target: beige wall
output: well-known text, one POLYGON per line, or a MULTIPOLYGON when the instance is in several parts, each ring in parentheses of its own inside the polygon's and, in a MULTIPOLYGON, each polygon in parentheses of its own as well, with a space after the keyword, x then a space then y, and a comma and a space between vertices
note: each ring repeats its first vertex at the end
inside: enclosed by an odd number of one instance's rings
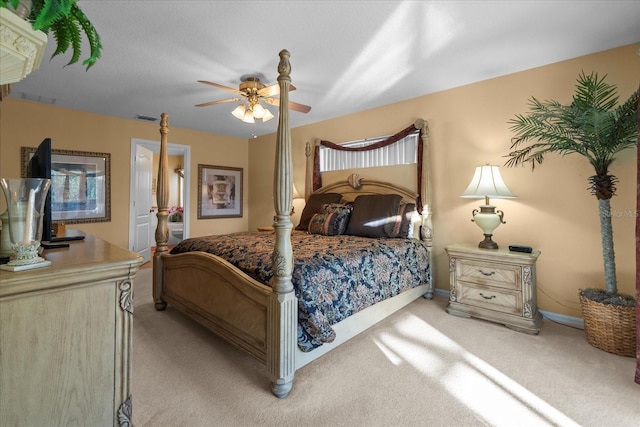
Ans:
MULTIPOLYGON (((469 182, 475 167, 485 163, 504 165, 512 136, 507 123, 515 114, 527 112, 527 100, 532 96, 542 99, 553 99, 566 103, 570 102, 577 76, 581 70, 608 75, 607 81, 618 85, 621 98, 625 101, 640 84, 640 59, 633 45, 525 71, 298 128, 292 130, 294 181, 298 189, 304 188, 305 170, 305 142, 320 138, 336 142, 392 134, 413 123, 416 118, 424 118, 429 122, 431 133, 432 172, 436 270, 436 288, 448 290, 448 264, 444 246, 456 242, 479 242, 482 237, 481 231, 471 220, 471 213, 482 201, 459 198, 469 182)), ((551 154, 533 173, 529 167, 502 168, 503 177, 518 199, 493 201, 505 214, 506 223, 494 232, 494 241, 503 246, 515 243, 529 245, 542 251, 538 264, 538 300, 540 309, 581 318, 577 290, 587 287, 603 287, 603 267, 597 201, 589 192, 587 178, 594 174, 588 162, 579 156, 561 157, 551 154)), ((635 285, 635 221, 636 151, 628 150, 620 155, 609 171, 620 179, 617 195, 611 200, 619 287, 620 292, 633 294, 635 285)), ((249 155, 251 206, 249 228, 272 223, 273 210, 272 189, 275 135, 250 140, 249 155)), ((291 124, 295 125, 296 112, 292 112, 291 124)), ((292 78, 295 85, 295 63, 292 78)), ((425 80, 430 75, 425 69, 425 80)))
MULTIPOLYGON (((20 146, 36 147, 45 137, 51 137, 53 148, 58 149, 103 152, 111 153, 111 222, 69 225, 98 236, 119 246, 128 247, 129 198, 131 138, 135 138, 160 142, 159 124, 115 118, 6 97, 0 104, 0 177, 20 177, 20 146)), ((251 174, 248 170, 248 144, 247 140, 172 127, 170 115, 168 142, 191 146, 191 179, 190 198, 194 208, 188 210, 191 236, 246 230, 248 225, 247 214, 240 218, 197 220, 195 205, 197 201, 197 167, 199 163, 243 168, 245 182, 251 174)), ((246 209, 250 191, 245 183, 243 197, 246 209)), ((0 212, 6 208, 4 197, 0 197, 0 212)))

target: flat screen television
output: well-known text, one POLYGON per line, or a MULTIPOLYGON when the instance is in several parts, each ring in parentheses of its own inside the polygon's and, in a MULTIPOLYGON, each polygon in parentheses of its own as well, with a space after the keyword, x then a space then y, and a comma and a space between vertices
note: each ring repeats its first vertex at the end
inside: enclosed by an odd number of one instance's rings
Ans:
MULTIPOLYGON (((65 242, 75 240, 84 240, 84 234, 77 234, 56 236, 53 230, 52 201, 53 181, 45 199, 44 211, 42 217, 42 229, 41 246, 46 249, 49 248, 62 247, 64 246, 54 244, 51 242, 65 242)), ((39 178, 51 179, 53 178, 51 138, 45 138, 38 147, 28 163, 26 175, 30 178, 39 178)))
MULTIPOLYGON (((51 179, 52 172, 51 139, 49 138, 45 138, 36 150, 29 162, 27 168, 27 177, 32 178, 42 178, 51 179)), ((53 236, 52 233, 51 195, 51 188, 48 192, 45 200, 44 213, 42 217, 42 241, 51 241, 53 236)))

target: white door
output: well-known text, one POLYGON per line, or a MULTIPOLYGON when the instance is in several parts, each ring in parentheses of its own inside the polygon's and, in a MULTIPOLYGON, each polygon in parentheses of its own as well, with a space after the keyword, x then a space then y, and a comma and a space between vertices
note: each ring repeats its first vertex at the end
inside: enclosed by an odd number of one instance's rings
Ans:
POLYGON ((135 184, 134 186, 136 193, 132 200, 131 210, 134 214, 134 246, 132 250, 144 258, 144 262, 149 261, 151 256, 150 244, 152 234, 156 231, 151 229, 151 208, 153 152, 150 150, 140 145, 136 145, 136 151, 134 173, 135 184))

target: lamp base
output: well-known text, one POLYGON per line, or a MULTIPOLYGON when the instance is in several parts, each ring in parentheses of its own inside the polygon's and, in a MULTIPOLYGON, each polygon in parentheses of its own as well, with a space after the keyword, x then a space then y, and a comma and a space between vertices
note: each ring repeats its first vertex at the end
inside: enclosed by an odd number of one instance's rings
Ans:
POLYGON ((480 242, 478 246, 479 248, 488 249, 497 249, 499 248, 498 244, 493 241, 492 239, 492 235, 490 234, 484 234, 485 238, 484 240, 480 242))

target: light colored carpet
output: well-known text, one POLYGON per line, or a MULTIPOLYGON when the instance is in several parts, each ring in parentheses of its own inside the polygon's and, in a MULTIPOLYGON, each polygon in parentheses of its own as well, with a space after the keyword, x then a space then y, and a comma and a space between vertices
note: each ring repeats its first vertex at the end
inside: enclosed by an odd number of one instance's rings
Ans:
POLYGON ((445 312, 446 298, 438 297, 432 301, 420 299, 331 352, 296 372, 293 389, 288 398, 279 399, 272 395, 265 369, 259 362, 224 342, 171 307, 163 312, 154 311, 151 295, 151 269, 142 269, 136 277, 133 334, 133 425, 154 427, 173 426, 481 426, 583 426, 606 427, 640 426, 640 386, 634 382, 635 359, 616 356, 591 347, 585 340, 583 331, 556 324, 545 319, 539 336, 531 336, 488 322, 451 316, 445 312))

